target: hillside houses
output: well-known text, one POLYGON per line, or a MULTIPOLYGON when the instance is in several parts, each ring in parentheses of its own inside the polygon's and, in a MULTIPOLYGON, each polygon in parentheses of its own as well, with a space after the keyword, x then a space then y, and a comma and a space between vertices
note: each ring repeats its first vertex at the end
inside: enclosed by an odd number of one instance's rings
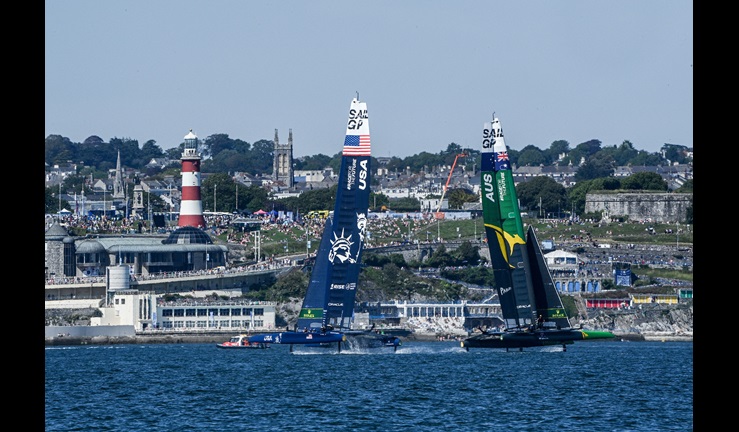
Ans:
POLYGON ((45 164, 45 187, 59 186, 63 181, 66 178, 71 175, 75 175, 78 171, 78 167, 77 164, 68 163, 66 164, 56 164, 52 166, 45 164))
MULTIPOLYGON (((448 180, 449 189, 461 188, 479 196, 480 188, 479 168, 472 159, 465 165, 458 165, 450 175, 451 165, 424 166, 420 171, 414 172, 408 167, 401 170, 391 170, 386 167, 393 158, 377 156, 374 177, 373 192, 385 195, 391 199, 412 198, 419 200, 422 212, 448 209, 447 198, 441 199, 448 180), (472 168, 466 172, 463 166, 472 168)), ((116 168, 108 170, 106 179, 89 179, 88 185, 93 191, 89 193, 62 191, 61 199, 67 201, 72 209, 91 211, 112 210, 129 212, 125 201, 133 199, 123 192, 129 189, 122 186, 139 182, 144 192, 160 197, 174 213, 179 211, 181 178, 178 174, 158 180, 126 167, 120 167, 120 154, 116 168)), ((329 188, 336 185, 338 175, 329 167, 313 170, 290 170, 291 183, 271 172, 255 175, 244 172, 233 172, 232 177, 237 184, 247 187, 263 187, 276 199, 298 196, 307 191, 329 188)), ((619 166, 614 169, 613 177, 624 178, 640 172, 651 172, 659 174, 667 182, 670 191, 676 190, 693 178, 692 164, 674 164, 667 166, 619 166)), ((541 176, 549 177, 566 188, 576 185, 575 176, 580 165, 512 166, 514 183, 525 182, 541 176)), ((82 168, 75 164, 69 163, 50 166, 46 164, 45 179, 46 187, 59 186, 67 176, 78 174, 82 168)), ((152 158, 145 168, 147 173, 171 166, 178 161, 166 158, 152 158)), ((673 152, 691 150, 672 145, 664 150, 673 152)), ((210 173, 203 172, 201 180, 206 180, 210 173)), ((467 208, 475 203, 466 203, 467 208)))

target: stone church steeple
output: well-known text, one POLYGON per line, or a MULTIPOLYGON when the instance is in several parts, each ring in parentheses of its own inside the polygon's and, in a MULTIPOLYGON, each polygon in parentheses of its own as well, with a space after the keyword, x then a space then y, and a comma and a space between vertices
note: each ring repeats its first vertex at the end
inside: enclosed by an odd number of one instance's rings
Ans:
POLYGON ((118 152, 114 183, 113 186, 113 199, 121 199, 125 198, 125 191, 123 182, 122 177, 121 158, 120 153, 120 149, 118 152))
POLYGON ((280 181, 290 188, 294 186, 293 151, 293 136, 292 129, 289 130, 288 144, 279 144, 278 132, 275 128, 274 145, 273 176, 272 175, 274 181, 280 181))

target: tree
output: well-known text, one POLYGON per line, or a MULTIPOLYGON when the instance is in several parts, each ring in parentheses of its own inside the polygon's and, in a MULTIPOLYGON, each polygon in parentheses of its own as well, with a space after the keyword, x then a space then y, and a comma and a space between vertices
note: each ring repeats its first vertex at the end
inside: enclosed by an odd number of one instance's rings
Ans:
POLYGON ((618 190, 622 188, 621 182, 619 179, 611 177, 603 177, 594 179, 590 183, 590 190, 602 191, 607 190, 618 190))
POLYGON ((453 158, 448 163, 445 163, 444 158, 441 154, 434 154, 424 151, 416 155, 407 157, 401 160, 394 157, 388 165, 388 169, 392 172, 403 172, 408 168, 413 172, 419 172, 423 170, 428 170, 443 165, 451 165, 453 158))
POLYGON ((601 140, 593 139, 582 143, 577 146, 575 150, 580 152, 587 158, 596 154, 601 150, 601 140))
POLYGON ((235 182, 231 176, 226 173, 217 173, 208 176, 201 184, 201 197, 203 208, 213 211, 232 212, 236 210, 235 201, 235 182))
POLYGON ((106 170, 115 167, 115 163, 117 159, 117 154, 114 152, 112 147, 108 145, 99 137, 94 135, 87 138, 82 144, 78 145, 77 156, 86 166, 94 166, 100 169, 106 170))
POLYGON ((602 154, 599 153, 587 159, 585 163, 578 169, 575 175, 575 181, 589 180, 601 177, 607 177, 612 175, 614 170, 615 162, 611 156, 602 154))
POLYGON ((400 198, 395 198, 389 200, 391 208, 394 210, 404 212, 420 211, 420 202, 417 198, 413 197, 404 197, 400 198))
POLYGON ((307 191, 301 194, 297 201, 297 205, 304 213, 313 210, 332 210, 334 207, 338 186, 335 185, 328 188, 324 188, 307 191))
POLYGON ((91 192, 90 186, 86 182, 86 177, 79 175, 70 175, 65 178, 62 183, 61 189, 63 194, 86 193, 86 194, 91 192))
POLYGON ((371 191, 369 198, 369 208, 373 211, 378 211, 384 206, 389 207, 389 198, 387 195, 380 193, 376 193, 371 191))
POLYGON ((153 159, 158 158, 164 158, 164 153, 160 146, 157 145, 155 140, 149 140, 142 145, 141 154, 141 158, 145 161, 144 165, 153 159))
POLYGON ((638 154, 638 151, 634 149, 633 145, 630 141, 626 140, 611 154, 617 166, 624 166, 638 154))
POLYGON ((50 214, 55 213, 63 209, 71 210, 69 203, 63 199, 61 201, 61 208, 60 208, 58 187, 46 187, 45 190, 45 213, 50 214))
POLYGON ((247 172, 254 175, 265 173, 272 173, 274 150, 274 142, 271 140, 259 140, 252 145, 251 159, 252 164, 247 172))
POLYGON ((495 284, 494 274, 492 269, 490 268, 474 266, 462 269, 463 270, 453 269, 445 269, 440 272, 440 275, 445 278, 453 280, 457 280, 468 283, 478 285, 493 287, 495 284))
POLYGON ((450 209, 461 209, 464 203, 473 202, 478 201, 479 197, 475 194, 465 189, 460 188, 456 188, 450 190, 447 194, 450 209))
POLYGON ((667 164, 667 161, 658 153, 651 153, 644 151, 639 151, 633 158, 629 160, 627 164, 633 166, 663 166, 667 164))
POLYGON ((659 174, 650 172, 639 172, 631 175, 621 180, 621 188, 629 190, 641 190, 664 191, 668 191, 668 184, 659 174))
POLYGON ((312 156, 306 156, 300 159, 295 160, 295 169, 300 170, 322 170, 329 166, 331 159, 329 156, 320 153, 312 156))
POLYGON ((444 267, 453 265, 454 259, 443 244, 436 248, 427 261, 427 265, 430 267, 444 267))
POLYGON ((308 275, 299 269, 294 269, 277 279, 262 296, 265 301, 285 302, 295 298, 304 298, 308 285, 308 275))
POLYGON ((471 266, 477 266, 480 261, 479 248, 473 245, 468 241, 463 241, 459 246, 454 252, 453 255, 456 256, 458 261, 460 265, 471 266))
POLYGON ((569 146, 569 142, 565 140, 558 140, 551 143, 550 147, 546 153, 548 153, 548 158, 550 161, 554 161, 558 160, 561 155, 566 156, 570 150, 569 146))
POLYGON ((222 172, 227 172, 231 173, 238 172, 248 172, 252 170, 252 164, 250 156, 232 149, 228 149, 220 152, 209 160, 203 162, 202 171, 215 173, 222 172))
POLYGON ((120 151, 121 164, 127 166, 140 169, 150 160, 144 160, 144 159, 138 145, 138 141, 127 138, 112 138, 108 146, 109 148, 107 154, 113 154, 112 164, 114 168, 117 161, 118 153, 120 151))
POLYGON ((184 151, 184 142, 177 147, 167 149, 165 152, 166 157, 172 160, 179 160, 181 157, 184 151))
POLYGON ((199 149, 204 156, 208 156, 215 157, 220 153, 227 150, 233 150, 233 140, 230 139, 228 134, 214 134, 209 136, 199 144, 199 149))
POLYGON ((149 206, 151 206, 151 212, 170 212, 170 207, 168 203, 164 201, 161 197, 155 194, 144 191, 142 195, 143 201, 145 203, 149 206))
POLYGON ((544 153, 536 147, 532 145, 528 145, 521 151, 518 160, 518 166, 536 166, 543 165, 546 160, 544 153))
MULTIPOLYGON (((251 212, 254 212, 267 207, 269 200, 268 192, 264 188, 255 185, 247 187, 237 183, 234 189, 238 188, 238 209, 237 210, 245 209, 251 212)), ((235 198, 233 202, 237 201, 235 198)))
POLYGON ((68 161, 73 161, 77 160, 76 151, 76 146, 67 138, 57 135, 49 135, 45 140, 45 162, 51 166, 64 163, 68 161))
POLYGON ((585 209, 586 197, 587 192, 590 190, 590 185, 592 181, 582 181, 584 182, 579 182, 567 190, 567 194, 570 205, 574 207, 574 212, 580 215, 584 214, 585 209))
POLYGON ((550 177, 544 176, 538 176, 528 181, 516 185, 517 196, 519 199, 521 207, 531 210, 537 208, 541 205, 541 209, 550 213, 558 211, 563 208, 567 209, 569 205, 567 197, 567 192, 565 188, 550 177))
POLYGON ((662 148, 664 152, 666 159, 671 163, 686 163, 687 159, 685 146, 670 144, 665 144, 662 148))
POLYGON ((405 167, 403 160, 395 156, 392 156, 386 165, 386 169, 387 168, 389 172, 397 172, 404 169, 405 167))
POLYGON ((452 157, 452 158, 458 154, 463 153, 463 150, 461 146, 453 142, 449 144, 448 145, 446 151, 442 153, 444 153, 447 155, 452 157))

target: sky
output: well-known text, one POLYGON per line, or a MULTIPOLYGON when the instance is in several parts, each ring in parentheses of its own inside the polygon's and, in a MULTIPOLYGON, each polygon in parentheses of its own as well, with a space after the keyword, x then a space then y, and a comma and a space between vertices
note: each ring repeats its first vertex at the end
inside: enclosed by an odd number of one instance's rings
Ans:
POLYGON ((164 150, 178 146, 191 129, 201 140, 218 133, 250 143, 273 139, 276 128, 284 145, 292 128, 294 157, 338 154, 343 144, 350 101, 357 96, 367 104, 373 156, 402 158, 424 152, 435 154, 445 151, 451 143, 478 150, 481 146, 483 122, 499 117, 509 149, 521 150, 529 144, 547 150, 553 141, 566 140, 571 147, 596 138, 604 148, 630 141, 636 149, 657 153, 665 142, 693 147, 693 4, 691 0, 464 0, 282 1, 203 0, 45 0, 45 136, 60 135, 78 143, 95 134, 104 140, 127 138, 143 144, 152 139, 164 150))

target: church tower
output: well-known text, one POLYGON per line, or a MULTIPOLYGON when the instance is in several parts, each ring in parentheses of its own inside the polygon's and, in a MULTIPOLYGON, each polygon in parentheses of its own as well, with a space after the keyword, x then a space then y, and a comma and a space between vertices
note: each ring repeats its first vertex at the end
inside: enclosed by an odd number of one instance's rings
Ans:
POLYGON ((278 130, 275 128, 274 145, 273 176, 273 181, 282 181, 288 188, 292 188, 294 184, 293 153, 293 138, 292 129, 289 130, 288 144, 280 144, 278 137, 278 130))
POLYGON ((118 199, 125 198, 124 188, 124 184, 122 178, 122 171, 121 164, 120 149, 118 152, 114 183, 113 186, 113 198, 118 199))

